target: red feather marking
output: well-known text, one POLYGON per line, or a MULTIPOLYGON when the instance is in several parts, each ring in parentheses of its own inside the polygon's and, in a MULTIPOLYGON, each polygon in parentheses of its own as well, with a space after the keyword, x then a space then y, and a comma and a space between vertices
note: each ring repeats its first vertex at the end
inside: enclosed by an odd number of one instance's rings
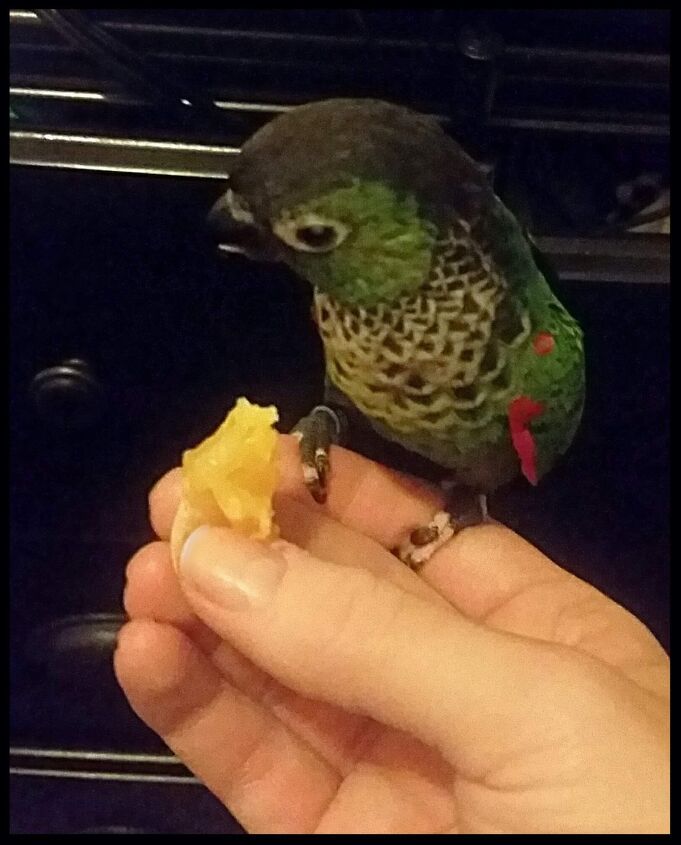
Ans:
POLYGON ((510 402, 507 410, 511 437, 514 448, 520 460, 522 473, 533 486, 538 483, 536 464, 536 445, 531 432, 528 427, 531 420, 544 412, 544 406, 527 396, 520 396, 510 402))
POLYGON ((537 334, 533 340, 533 347, 536 354, 542 356, 550 354, 553 350, 555 346, 555 337, 549 332, 545 331, 537 334))

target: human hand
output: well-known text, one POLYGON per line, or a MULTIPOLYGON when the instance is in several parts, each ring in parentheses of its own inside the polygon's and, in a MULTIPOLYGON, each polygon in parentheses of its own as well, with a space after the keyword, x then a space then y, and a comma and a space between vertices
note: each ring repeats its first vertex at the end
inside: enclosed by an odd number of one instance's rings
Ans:
POLYGON ((150 495, 152 525, 162 540, 140 549, 128 566, 125 606, 131 620, 121 631, 115 659, 116 675, 133 709, 219 798, 250 833, 533 833, 666 832, 669 824, 669 662, 662 648, 640 621, 591 586, 564 571, 511 531, 495 524, 465 529, 434 555, 417 577, 388 552, 412 526, 426 523, 441 505, 436 494, 345 450, 333 448, 333 478, 326 506, 314 505, 302 483, 295 441, 281 436, 282 477, 275 503, 283 540, 267 546, 223 529, 200 528, 186 544, 179 581, 172 567, 167 539, 180 496, 180 474, 176 469, 158 483, 150 495))

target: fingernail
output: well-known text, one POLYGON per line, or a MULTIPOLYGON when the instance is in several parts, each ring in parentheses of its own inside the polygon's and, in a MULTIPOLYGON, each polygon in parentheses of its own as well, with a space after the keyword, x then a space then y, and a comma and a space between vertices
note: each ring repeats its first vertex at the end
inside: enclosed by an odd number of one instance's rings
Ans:
POLYGON ((204 598, 221 607, 232 610, 261 606, 271 600, 286 569, 286 562, 281 553, 259 542, 243 537, 228 529, 203 526, 194 531, 185 542, 180 557, 180 574, 184 583, 204 598))

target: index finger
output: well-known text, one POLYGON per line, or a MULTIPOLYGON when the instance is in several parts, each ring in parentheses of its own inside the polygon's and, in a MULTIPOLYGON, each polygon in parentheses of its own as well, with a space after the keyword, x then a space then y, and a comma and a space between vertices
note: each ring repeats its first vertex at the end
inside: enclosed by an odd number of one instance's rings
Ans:
MULTIPOLYGON (((328 497, 324 505, 316 505, 304 484, 297 442, 292 436, 282 435, 279 440, 280 475, 277 492, 280 508, 292 499, 302 503, 309 514, 320 512, 353 530, 376 541, 386 549, 394 548, 413 528, 429 523, 435 512, 443 508, 443 498, 432 488, 386 468, 362 456, 339 447, 332 447, 328 497)), ((434 554, 419 573, 421 578, 465 614, 476 619, 486 618, 494 609, 503 606, 510 598, 546 582, 577 581, 530 544, 509 529, 499 525, 486 525, 458 533, 434 554)), ((150 508, 152 524, 161 539, 168 539, 181 496, 181 470, 175 469, 162 478, 150 493, 150 508)), ((546 611, 550 616, 553 608, 547 603, 546 611)))
POLYGON ((370 537, 387 548, 393 548, 405 539, 405 535, 412 529, 430 522, 434 514, 444 506, 444 498, 440 492, 412 478, 394 471, 354 452, 332 445, 330 453, 330 473, 327 499, 324 505, 316 505, 304 484, 297 440, 290 435, 282 435, 279 444, 280 478, 277 491, 313 508, 322 510, 358 532, 370 537))
MULTIPOLYGON (((443 507, 443 498, 438 492, 346 449, 333 446, 331 453, 331 472, 327 502, 322 506, 315 503, 304 484, 297 440, 289 435, 281 435, 279 439, 279 464, 280 476, 276 492, 297 500, 313 509, 318 509, 337 519, 360 533, 370 537, 387 548, 392 548, 404 539, 404 534, 412 528, 428 523, 435 512, 443 507)), ((182 494, 181 469, 175 468, 162 477, 153 487, 149 496, 150 521, 158 537, 165 540, 169 538, 172 525, 182 494)))

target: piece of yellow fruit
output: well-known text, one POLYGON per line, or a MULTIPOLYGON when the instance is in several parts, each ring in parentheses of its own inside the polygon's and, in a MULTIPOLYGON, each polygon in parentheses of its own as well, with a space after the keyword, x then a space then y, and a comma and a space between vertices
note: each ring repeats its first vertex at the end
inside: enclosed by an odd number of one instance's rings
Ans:
POLYGON ((278 477, 277 454, 277 433, 273 426, 279 418, 275 406, 260 407, 241 397, 218 429, 195 448, 185 451, 182 464, 183 498, 172 528, 171 539, 171 553, 176 564, 185 540, 198 525, 229 526, 255 539, 268 539, 276 536, 272 501, 278 477))

